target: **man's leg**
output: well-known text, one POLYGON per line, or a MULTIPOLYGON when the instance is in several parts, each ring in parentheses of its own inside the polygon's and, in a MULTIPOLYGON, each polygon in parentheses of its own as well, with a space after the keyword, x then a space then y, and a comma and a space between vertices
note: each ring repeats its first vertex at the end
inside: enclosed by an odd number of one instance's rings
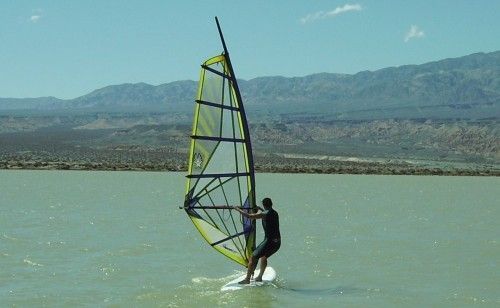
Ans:
POLYGON ((249 261, 248 265, 247 274, 245 279, 239 282, 239 284, 248 284, 250 283, 250 279, 254 272, 256 265, 257 260, 256 258, 252 256, 249 261))
POLYGON ((268 257, 264 256, 260 258, 260 271, 259 275, 255 278, 255 281, 259 282, 262 281, 262 277, 264 273, 267 266, 267 258, 268 257))

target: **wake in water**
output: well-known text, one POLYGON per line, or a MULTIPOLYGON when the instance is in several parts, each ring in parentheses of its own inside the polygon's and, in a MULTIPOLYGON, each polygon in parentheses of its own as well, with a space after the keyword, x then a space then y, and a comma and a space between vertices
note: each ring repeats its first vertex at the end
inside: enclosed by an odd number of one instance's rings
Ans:
POLYGON ((198 277, 192 278, 191 281, 196 284, 212 284, 216 282, 219 283, 226 283, 244 274, 244 272, 242 271, 236 271, 232 274, 224 277, 218 278, 198 277))
POLYGON ((366 289, 348 286, 339 286, 332 288, 290 288, 282 287, 281 289, 289 291, 295 292, 302 295, 317 296, 331 296, 354 295, 362 295, 368 293, 371 289, 366 289))
POLYGON ((365 295, 369 293, 375 292, 379 292, 379 289, 362 288, 351 286, 341 286, 326 288, 307 288, 297 287, 289 285, 286 281, 278 278, 276 281, 275 287, 281 290, 297 294, 308 296, 318 296, 322 297, 329 296, 355 295, 365 295))

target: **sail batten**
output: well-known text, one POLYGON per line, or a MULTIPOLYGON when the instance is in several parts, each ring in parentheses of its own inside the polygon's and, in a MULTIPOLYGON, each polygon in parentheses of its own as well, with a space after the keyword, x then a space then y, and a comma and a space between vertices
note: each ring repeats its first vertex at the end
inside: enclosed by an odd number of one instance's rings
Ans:
POLYGON ((230 80, 232 80, 232 78, 228 75, 222 72, 216 70, 208 66, 204 65, 202 65, 202 69, 203 68, 207 70, 224 78, 230 80))
POLYGON ((194 136, 194 135, 190 137, 193 139, 209 140, 218 141, 233 142, 237 143, 241 142, 245 142, 245 140, 244 139, 236 138, 226 138, 222 137, 204 136, 194 136))
POLYGON ((229 177, 248 176, 252 175, 251 174, 247 172, 248 173, 224 173, 200 174, 192 174, 185 176, 188 178, 212 178, 229 177))
POLYGON ((198 100, 196 100, 197 103, 210 106, 219 108, 233 110, 233 111, 237 111, 240 110, 236 107, 226 105, 222 105, 210 102, 198 100))
POLYGON ((224 41, 224 53, 206 60, 201 66, 199 85, 195 101, 195 112, 190 147, 184 209, 198 230, 209 245, 230 259, 244 266, 248 266, 248 261, 255 247, 255 222, 231 210, 234 205, 250 212, 255 211, 255 184, 251 146, 247 122, 242 101, 224 41))

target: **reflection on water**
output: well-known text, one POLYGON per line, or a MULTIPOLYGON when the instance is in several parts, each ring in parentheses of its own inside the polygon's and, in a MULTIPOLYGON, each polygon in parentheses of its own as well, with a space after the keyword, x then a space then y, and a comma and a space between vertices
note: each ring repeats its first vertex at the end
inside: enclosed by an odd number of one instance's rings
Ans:
POLYGON ((298 293, 302 295, 319 296, 330 296, 351 295, 364 295, 369 293, 371 289, 366 289, 353 287, 349 286, 341 286, 333 288, 284 288, 282 289, 298 293))

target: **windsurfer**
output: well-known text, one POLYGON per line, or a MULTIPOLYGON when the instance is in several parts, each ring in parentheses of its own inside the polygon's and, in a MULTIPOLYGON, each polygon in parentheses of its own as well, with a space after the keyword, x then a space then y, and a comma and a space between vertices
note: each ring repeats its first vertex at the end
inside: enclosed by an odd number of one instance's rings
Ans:
POLYGON ((260 261, 260 273, 255 279, 255 281, 262 281, 262 276, 267 266, 267 259, 272 255, 279 250, 281 244, 281 240, 279 228, 279 215, 272 207, 273 204, 271 198, 264 198, 262 201, 263 209, 259 207, 260 212, 254 213, 248 213, 238 207, 234 207, 234 209, 241 213, 245 217, 252 219, 262 219, 262 225, 265 233, 265 237, 261 244, 257 247, 249 261, 248 266, 247 274, 245 279, 239 282, 239 284, 249 284, 255 269, 258 261, 260 261))

